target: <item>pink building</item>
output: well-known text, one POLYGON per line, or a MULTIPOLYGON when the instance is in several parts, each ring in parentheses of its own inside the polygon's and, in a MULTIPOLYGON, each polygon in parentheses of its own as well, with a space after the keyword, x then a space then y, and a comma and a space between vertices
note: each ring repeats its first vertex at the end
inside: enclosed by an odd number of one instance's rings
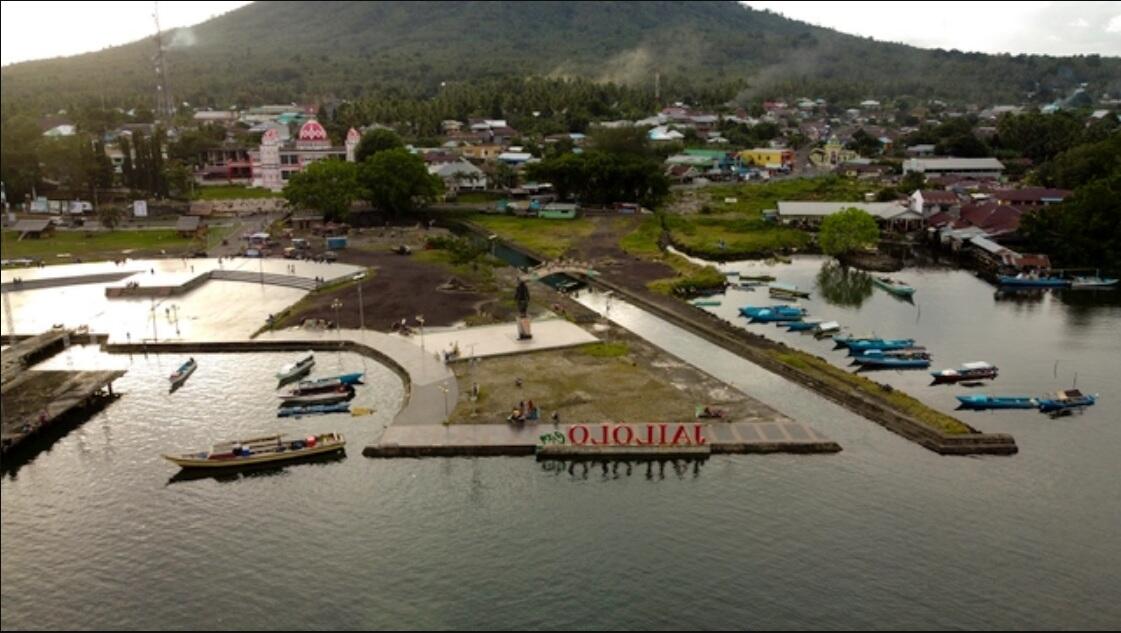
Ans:
POLYGON ((302 125, 295 141, 283 142, 274 128, 269 130, 262 135, 260 148, 254 157, 252 170, 253 186, 262 187, 277 191, 282 190, 292 174, 301 172, 310 164, 320 159, 332 158, 354 162, 356 149, 362 135, 353 127, 348 131, 344 146, 340 147, 332 146, 326 130, 319 122, 313 119, 308 121, 302 125))

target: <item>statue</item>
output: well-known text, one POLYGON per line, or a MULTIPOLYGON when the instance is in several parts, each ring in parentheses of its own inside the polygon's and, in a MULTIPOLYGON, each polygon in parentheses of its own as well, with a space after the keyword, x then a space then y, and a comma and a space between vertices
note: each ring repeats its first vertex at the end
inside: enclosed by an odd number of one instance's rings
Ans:
POLYGON ((530 322, 528 316, 528 309, 530 297, 528 287, 524 279, 520 279, 515 292, 515 299, 518 311, 517 323, 518 335, 519 340, 531 339, 530 322))

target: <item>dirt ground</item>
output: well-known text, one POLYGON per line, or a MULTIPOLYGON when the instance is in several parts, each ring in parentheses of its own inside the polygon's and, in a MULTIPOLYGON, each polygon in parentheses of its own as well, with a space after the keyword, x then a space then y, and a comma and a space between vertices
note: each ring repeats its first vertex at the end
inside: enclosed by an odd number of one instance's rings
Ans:
POLYGON ((596 218, 596 228, 589 237, 574 245, 571 251, 574 258, 592 262, 598 271, 606 275, 612 281, 628 288, 645 289, 647 282, 674 276, 676 272, 669 266, 660 262, 644 260, 623 251, 619 246, 619 242, 622 237, 633 231, 644 218, 640 216, 626 217, 609 216, 596 218))
POLYGON ((561 423, 641 422, 678 422, 695 420, 698 407, 708 406, 726 412, 723 421, 748 421, 781 417, 777 412, 615 326, 599 324, 591 327, 606 344, 454 363, 453 369, 458 379, 460 399, 451 417, 451 423, 506 423, 513 409, 530 400, 540 409, 540 422, 550 422, 555 411, 561 423), (474 384, 479 386, 479 398, 472 399, 474 384), (605 349, 610 350, 605 356, 595 354, 605 349))

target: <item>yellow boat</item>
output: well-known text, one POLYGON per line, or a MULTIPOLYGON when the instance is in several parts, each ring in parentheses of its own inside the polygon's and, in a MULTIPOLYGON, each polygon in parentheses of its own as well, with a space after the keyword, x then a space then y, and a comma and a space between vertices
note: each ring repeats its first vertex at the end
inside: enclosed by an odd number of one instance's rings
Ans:
POLYGON ((216 444, 209 450, 176 455, 162 455, 166 459, 183 468, 234 468, 253 465, 294 460, 310 456, 344 451, 345 440, 340 433, 326 433, 305 438, 289 439, 284 435, 274 435, 216 444))

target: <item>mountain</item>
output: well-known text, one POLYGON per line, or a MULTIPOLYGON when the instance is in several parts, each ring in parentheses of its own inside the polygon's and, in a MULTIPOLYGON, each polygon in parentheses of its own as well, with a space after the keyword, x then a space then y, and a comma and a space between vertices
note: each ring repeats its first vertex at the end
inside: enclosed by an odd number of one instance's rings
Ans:
MULTIPOLYGON (((258 2, 189 28, 165 32, 171 89, 177 100, 216 106, 325 97, 347 98, 383 94, 432 94, 442 83, 508 76, 578 77, 652 87, 655 71, 661 75, 664 95, 672 96, 699 85, 734 82, 748 87, 750 96, 779 92, 861 98, 903 94, 982 102, 1021 100, 1028 91, 1060 94, 1086 81, 1097 91, 1121 92, 1121 59, 1092 56, 1065 57, 992 55, 921 49, 848 35, 727 2, 295 2, 258 2)), ((91 99, 140 104, 152 101, 154 41, 150 38, 93 53, 17 64, 2 68, 3 107, 48 109, 91 99)))

